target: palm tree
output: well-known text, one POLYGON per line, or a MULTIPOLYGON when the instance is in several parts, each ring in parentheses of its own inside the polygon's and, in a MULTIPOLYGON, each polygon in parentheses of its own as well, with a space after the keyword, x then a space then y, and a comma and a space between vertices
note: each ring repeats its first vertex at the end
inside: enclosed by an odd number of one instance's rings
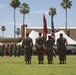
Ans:
POLYGON ((51 7, 49 12, 49 16, 50 14, 52 21, 55 14, 56 16, 56 8, 51 7))
POLYGON ((56 16, 56 8, 51 7, 49 13, 49 14, 51 17, 51 23, 53 23, 53 18, 55 14, 56 16))
POLYGON ((2 26, 1 29, 3 33, 2 32, 2 37, 4 37, 4 32, 6 29, 6 27, 4 26, 2 26))
POLYGON ((55 37, 54 32, 55 32, 53 24, 53 18, 55 14, 56 16, 56 8, 51 7, 49 13, 49 14, 51 17, 51 26, 52 30, 50 31, 52 31, 51 36, 52 34, 52 39, 55 41, 54 35, 55 37))
POLYGON ((14 39, 15 37, 15 32, 16 26, 15 15, 15 10, 18 6, 19 8, 20 2, 19 0, 12 0, 10 4, 10 6, 14 8, 14 39))
POLYGON ((20 32, 20 28, 17 28, 16 31, 16 33, 19 39, 20 32))
POLYGON ((61 6, 65 9, 66 13, 66 25, 65 23, 66 32, 67 34, 67 8, 69 8, 70 9, 72 5, 72 2, 68 0, 64 0, 61 2, 61 6))
POLYGON ((29 13, 29 9, 30 9, 28 4, 27 3, 23 3, 20 7, 20 11, 23 15, 23 26, 24 24, 25 18, 25 14, 28 14, 29 13))

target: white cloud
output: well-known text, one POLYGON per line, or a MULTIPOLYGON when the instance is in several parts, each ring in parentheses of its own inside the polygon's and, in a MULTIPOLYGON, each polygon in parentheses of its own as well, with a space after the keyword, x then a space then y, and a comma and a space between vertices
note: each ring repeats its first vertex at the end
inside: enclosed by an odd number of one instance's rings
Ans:
MULTIPOLYGON (((13 25, 15 23, 13 22, 8 22, 4 24, 8 25, 13 25)), ((26 20, 25 23, 27 22, 28 23, 32 23, 32 20, 26 20)), ((21 22, 16 22, 16 25, 21 25, 23 23, 21 22)))
MULTIPOLYGON (((10 27, 14 25, 14 22, 8 22, 3 25, 11 26, 10 27)), ((21 27, 22 23, 23 22, 16 22, 16 27, 21 27)), ((25 23, 25 24, 29 24, 28 25, 32 23, 34 21, 30 20, 26 20, 25 23)))
POLYGON ((4 4, 0 4, 0 8, 3 8, 5 5, 4 4))
POLYGON ((9 23, 4 23, 10 25, 15 24, 12 22, 7 22, 9 23))
POLYGON ((43 14, 44 13, 48 15, 48 10, 43 10, 45 11, 39 10, 41 11, 31 11, 30 14, 43 14))

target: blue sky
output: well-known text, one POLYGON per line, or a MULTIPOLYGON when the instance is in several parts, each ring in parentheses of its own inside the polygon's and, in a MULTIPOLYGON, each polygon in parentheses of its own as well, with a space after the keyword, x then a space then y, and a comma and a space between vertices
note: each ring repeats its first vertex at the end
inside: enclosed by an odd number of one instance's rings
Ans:
MULTIPOLYGON (((65 10, 61 7, 60 2, 61 4, 62 0, 20 0, 21 4, 25 2, 28 4, 29 4, 30 10, 29 14, 26 14, 25 17, 25 24, 27 24, 29 28, 30 27, 42 27, 43 25, 43 14, 44 12, 47 20, 47 26, 50 27, 51 27, 51 18, 48 14, 49 8, 52 7, 56 8, 57 15, 55 15, 54 20, 54 26, 58 28, 59 27, 65 27, 65 10)), ((13 29, 14 27, 13 17, 14 11, 12 10, 15 10, 11 7, 10 7, 9 3, 10 5, 11 0, 0 0, 0 28, 4 25, 6 28, 6 30, 4 34, 5 37, 13 37, 14 33, 13 29)), ((76 0, 70 0, 72 1, 72 5, 71 9, 68 9, 68 25, 66 26, 71 27, 76 27, 76 20, 75 22, 76 18, 76 0)), ((20 28, 22 24, 22 15, 19 10, 21 9, 17 8, 16 11, 16 28, 20 28)), ((0 36, 2 36, 2 31, 0 30, 0 36)))

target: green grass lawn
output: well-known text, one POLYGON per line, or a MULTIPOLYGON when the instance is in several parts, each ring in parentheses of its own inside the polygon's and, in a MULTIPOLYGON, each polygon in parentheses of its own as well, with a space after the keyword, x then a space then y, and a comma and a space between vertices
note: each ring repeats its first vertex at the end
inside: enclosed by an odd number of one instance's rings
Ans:
POLYGON ((54 57, 54 64, 47 64, 47 58, 45 55, 44 60, 44 64, 38 64, 37 56, 32 56, 32 64, 26 64, 24 61, 24 57, 23 56, 19 57, 15 57, 13 56, 11 57, 7 56, 1 57, 0 55, 0 75, 76 75, 76 56, 67 56, 67 64, 58 64, 59 62, 58 55, 55 59, 54 57))

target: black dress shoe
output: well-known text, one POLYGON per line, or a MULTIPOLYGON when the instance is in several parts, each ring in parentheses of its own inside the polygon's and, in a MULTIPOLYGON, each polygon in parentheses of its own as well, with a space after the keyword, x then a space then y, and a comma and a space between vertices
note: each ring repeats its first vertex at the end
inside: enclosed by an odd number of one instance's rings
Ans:
POLYGON ((52 62, 51 64, 53 64, 52 62))
POLYGON ((40 64, 39 62, 38 64, 40 64))
POLYGON ((40 63, 43 64, 45 63, 40 63))

